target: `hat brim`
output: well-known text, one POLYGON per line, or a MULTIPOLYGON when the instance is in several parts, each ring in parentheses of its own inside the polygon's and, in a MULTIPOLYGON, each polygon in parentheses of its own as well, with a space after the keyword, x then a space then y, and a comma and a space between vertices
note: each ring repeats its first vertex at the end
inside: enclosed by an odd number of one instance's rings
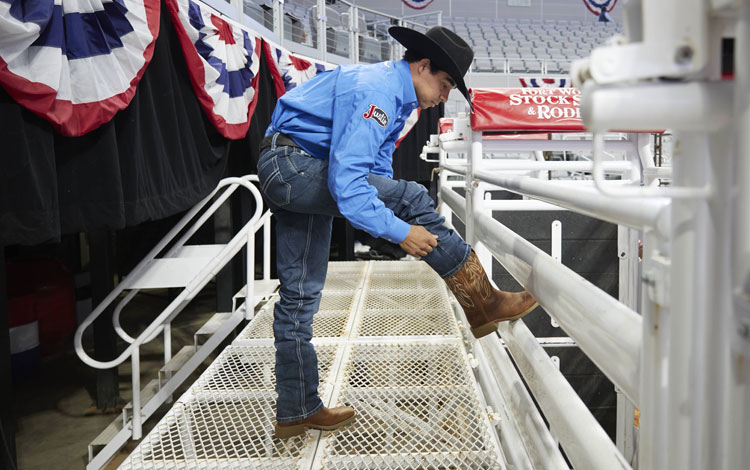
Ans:
POLYGON ((461 72, 454 60, 449 56, 441 46, 424 34, 418 31, 409 28, 398 26, 393 26, 388 29, 389 34, 408 50, 412 50, 423 54, 443 70, 450 75, 456 84, 456 87, 465 98, 473 111, 472 102, 461 72))

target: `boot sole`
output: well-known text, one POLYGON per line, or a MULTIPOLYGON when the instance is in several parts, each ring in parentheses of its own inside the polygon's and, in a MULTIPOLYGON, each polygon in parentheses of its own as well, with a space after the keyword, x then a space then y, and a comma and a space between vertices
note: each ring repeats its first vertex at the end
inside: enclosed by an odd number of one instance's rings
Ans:
POLYGON ((356 414, 336 424, 330 425, 298 424, 300 425, 286 426, 280 426, 276 423, 275 426, 274 433, 276 438, 285 439, 302 434, 309 428, 324 431, 332 431, 338 429, 347 425, 354 421, 356 414))
MULTIPOLYGON (((473 336, 477 339, 488 335, 496 331, 497 331, 498 325, 500 321, 492 321, 472 329, 471 330, 473 336)), ((538 303, 534 303, 530 308, 519 314, 509 318, 502 320, 500 320, 504 322, 517 320, 525 316, 532 311, 538 306, 538 303)))

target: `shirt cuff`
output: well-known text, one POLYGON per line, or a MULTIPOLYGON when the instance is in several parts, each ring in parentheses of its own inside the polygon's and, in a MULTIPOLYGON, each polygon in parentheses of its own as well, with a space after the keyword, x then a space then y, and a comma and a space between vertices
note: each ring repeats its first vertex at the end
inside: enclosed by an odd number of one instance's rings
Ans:
POLYGON ((391 227, 387 231, 384 236, 387 240, 393 243, 401 243, 407 236, 411 228, 409 224, 400 219, 396 218, 395 219, 391 227))

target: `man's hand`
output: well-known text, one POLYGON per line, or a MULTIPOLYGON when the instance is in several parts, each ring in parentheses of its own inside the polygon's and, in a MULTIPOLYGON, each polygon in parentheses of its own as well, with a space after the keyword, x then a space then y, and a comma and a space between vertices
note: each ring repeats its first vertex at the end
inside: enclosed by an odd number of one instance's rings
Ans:
POLYGON ((426 230, 423 226, 412 225, 407 236, 399 245, 406 253, 415 257, 419 257, 424 256, 431 252, 437 245, 438 236, 433 234, 426 230))

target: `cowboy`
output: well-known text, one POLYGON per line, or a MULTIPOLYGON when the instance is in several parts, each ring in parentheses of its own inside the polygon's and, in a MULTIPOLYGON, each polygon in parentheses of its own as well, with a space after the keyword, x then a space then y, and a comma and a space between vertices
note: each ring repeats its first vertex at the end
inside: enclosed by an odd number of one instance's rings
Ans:
POLYGON ((494 290, 473 250, 454 231, 444 226, 425 187, 416 183, 392 179, 392 153, 405 120, 417 106, 426 109, 447 101, 450 90, 456 87, 471 104, 463 77, 473 60, 473 52, 465 41, 447 28, 436 26, 424 33, 394 25, 388 32, 407 49, 402 60, 363 65, 346 65, 321 74, 285 94, 278 101, 261 147, 258 171, 262 195, 276 217, 276 254, 281 296, 274 309, 277 402, 275 435, 283 439, 303 433, 306 428, 332 430, 352 422, 356 411, 348 406, 326 408, 318 395, 318 363, 311 340, 313 316, 318 309, 327 270, 333 216, 343 216, 357 228, 400 245, 406 253, 421 258, 443 278, 461 304, 476 338, 496 331, 497 322, 521 318, 537 305, 529 292, 511 293, 494 290))

